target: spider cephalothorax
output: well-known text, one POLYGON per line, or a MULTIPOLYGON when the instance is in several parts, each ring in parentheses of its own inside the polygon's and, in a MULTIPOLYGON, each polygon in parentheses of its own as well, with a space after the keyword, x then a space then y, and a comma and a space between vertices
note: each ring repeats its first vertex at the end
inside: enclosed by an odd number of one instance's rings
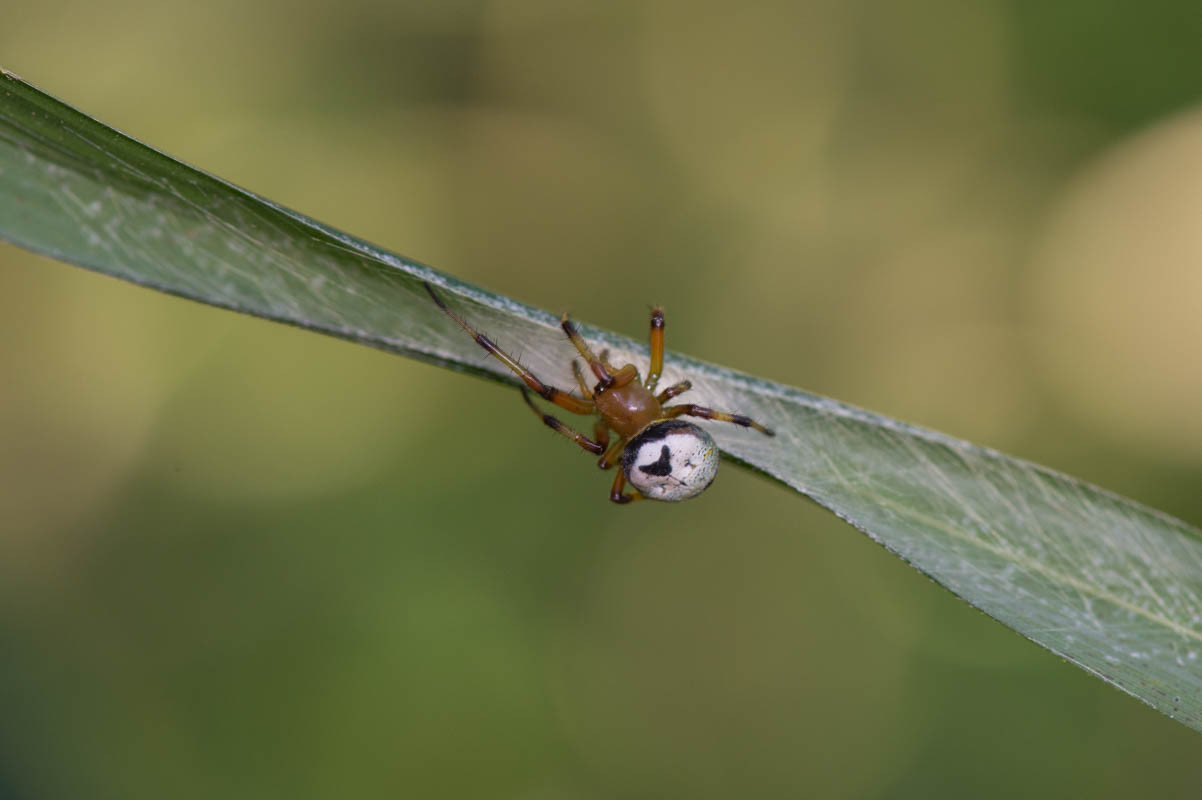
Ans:
POLYGON ((577 360, 572 365, 582 399, 544 383, 446 305, 429 283, 423 284, 435 303, 482 347, 520 377, 527 388, 522 389, 524 400, 547 426, 577 443, 581 448, 600 457, 597 465, 604 470, 621 464, 610 491, 611 501, 624 504, 643 497, 665 501, 682 501, 696 496, 713 482, 719 463, 718 449, 709 434, 693 423, 676 418, 685 415, 733 423, 771 436, 775 433, 745 416, 722 412, 691 404, 663 405, 669 400, 691 389, 691 383, 686 380, 654 393, 663 367, 664 339, 664 315, 659 306, 652 309, 650 338, 651 354, 647 379, 640 383, 638 369, 630 363, 616 370, 608 361, 605 352, 596 357, 565 314, 560 324, 598 381, 591 389, 577 360), (597 416, 592 439, 539 410, 530 398, 530 390, 571 413, 597 416), (628 480, 637 493, 623 492, 628 480))

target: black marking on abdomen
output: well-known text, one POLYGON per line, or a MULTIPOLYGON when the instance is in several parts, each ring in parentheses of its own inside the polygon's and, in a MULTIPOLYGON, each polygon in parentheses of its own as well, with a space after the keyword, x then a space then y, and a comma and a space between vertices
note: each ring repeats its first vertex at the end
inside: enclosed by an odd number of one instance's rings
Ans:
POLYGON ((655 463, 647 465, 639 465, 639 470, 649 475, 660 477, 670 475, 672 470, 670 454, 670 448, 666 445, 662 445, 659 459, 655 463))

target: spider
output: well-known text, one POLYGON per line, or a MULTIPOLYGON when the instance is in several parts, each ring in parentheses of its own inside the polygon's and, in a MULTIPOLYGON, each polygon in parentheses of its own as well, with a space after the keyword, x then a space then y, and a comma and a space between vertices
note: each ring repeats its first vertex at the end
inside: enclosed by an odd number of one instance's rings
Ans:
POLYGON ((691 381, 684 380, 654 394, 663 366, 664 342, 664 316, 662 308, 653 306, 650 323, 650 365, 646 381, 640 382, 638 369, 630 363, 616 370, 608 361, 607 350, 596 357, 565 312, 560 325, 598 381, 590 390, 578 360, 573 359, 572 368, 583 399, 546 384, 450 308, 427 281, 422 283, 438 307, 490 354, 515 373, 526 385, 520 389, 527 405, 551 429, 575 442, 580 448, 599 457, 598 465, 603 471, 621 465, 610 490, 609 500, 622 505, 643 498, 673 502, 694 498, 713 482, 719 463, 718 449, 712 437, 697 425, 678 418, 684 415, 733 423, 774 437, 774 432, 746 416, 727 413, 692 404, 663 405, 691 388, 691 381), (541 410, 531 400, 530 391, 571 413, 597 416, 591 439, 541 410), (636 493, 623 491, 628 480, 636 493))

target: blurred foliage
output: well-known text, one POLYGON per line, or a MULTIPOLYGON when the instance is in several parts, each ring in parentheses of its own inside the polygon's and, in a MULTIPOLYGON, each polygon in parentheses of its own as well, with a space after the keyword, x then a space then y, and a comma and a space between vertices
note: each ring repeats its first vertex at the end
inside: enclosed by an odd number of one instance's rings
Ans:
MULTIPOLYGON (((343 796, 574 797, 1193 795, 1201 777, 1194 734, 991 623, 818 509, 802 512, 809 535, 798 537, 795 498, 731 469, 705 497, 684 506, 612 509, 591 463, 532 422, 510 391, 380 353, 163 297, 4 247, 0 286, 0 795, 23 797, 343 796)), ((289 206, 504 293, 637 335, 651 301, 669 305, 672 347, 966 437, 1085 477, 1196 523, 1202 518, 1199 406, 1199 238, 1190 221, 1202 167, 1195 15, 1190 5, 955 3, 567 3, 559 2, 102 4, 10 1, 0 39, 6 68, 140 139, 289 206)))

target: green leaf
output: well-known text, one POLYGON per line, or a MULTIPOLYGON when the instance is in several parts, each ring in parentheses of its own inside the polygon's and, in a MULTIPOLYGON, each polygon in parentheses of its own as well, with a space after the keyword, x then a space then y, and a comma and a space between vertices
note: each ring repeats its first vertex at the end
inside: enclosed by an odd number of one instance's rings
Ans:
MULTIPOLYGON (((690 377, 695 402, 748 414, 778 430, 775 440, 729 426, 707 425, 726 453, 826 507, 970 603, 1034 641, 1193 728, 1202 729, 1202 533, 1187 524, 1064 475, 983 448, 721 367, 670 353, 664 381, 690 377)), ((5 73, 0 76, 0 236, 31 250, 173 294, 322 332, 511 383, 515 379, 440 312, 422 288, 422 280, 439 285, 448 302, 504 346, 520 344, 524 363, 549 382, 571 386, 570 351, 551 315, 469 285, 378 248, 195 170, 124 136, 5 73)), ((639 364, 647 357, 644 344, 582 325, 585 338, 639 364)))

